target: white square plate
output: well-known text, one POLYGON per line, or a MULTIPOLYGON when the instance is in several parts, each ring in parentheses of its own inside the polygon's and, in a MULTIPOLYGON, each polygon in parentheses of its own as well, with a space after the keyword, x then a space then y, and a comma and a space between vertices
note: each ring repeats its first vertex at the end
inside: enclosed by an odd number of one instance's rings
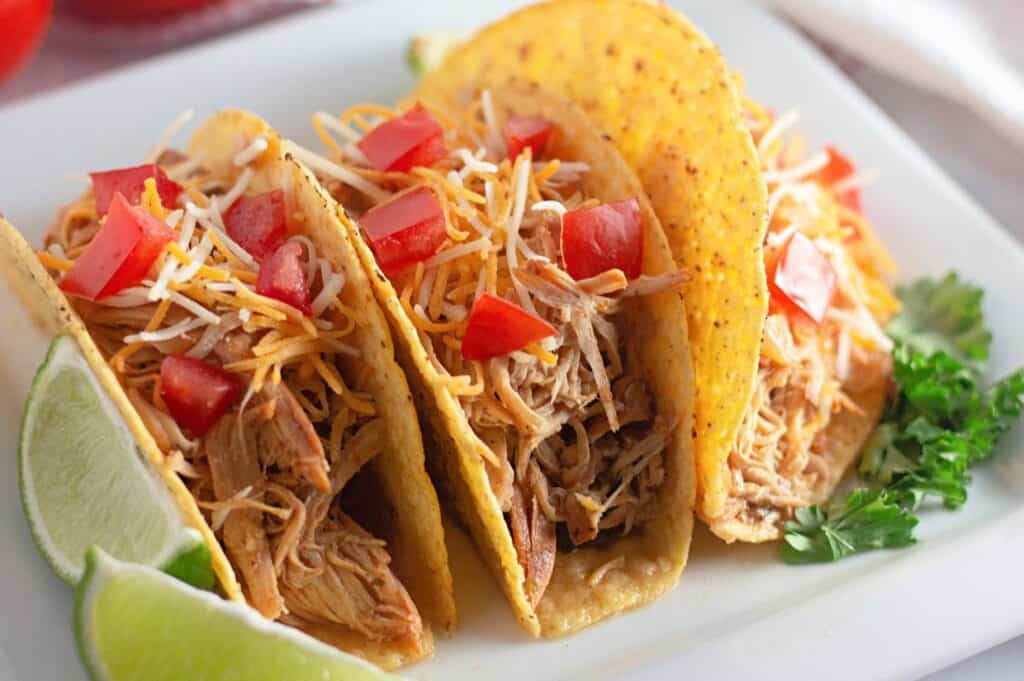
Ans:
MULTIPOLYGON (((1020 429, 1004 443, 997 461, 979 471, 965 510, 927 512, 920 528, 921 544, 908 550, 868 554, 827 566, 787 567, 778 560, 778 546, 724 546, 699 528, 682 585, 656 605, 620 617, 567 640, 532 642, 520 633, 495 587, 459 533, 452 535, 461 625, 453 639, 441 641, 435 659, 409 672, 420 679, 561 679, 764 678, 893 679, 922 675, 1024 631, 1024 595, 1019 570, 1024 561, 1024 459, 1011 456, 1021 449, 1020 429)), ((175 113, 192 106, 202 116, 224 106, 243 106, 261 113, 286 135, 312 143, 308 120, 315 109, 339 110, 356 101, 394 101, 413 84, 403 59, 408 36, 420 31, 474 27, 508 12, 517 2, 394 0, 314 11, 145 63, 0 112, 0 209, 37 244, 55 209, 81 189, 64 174, 135 163, 175 113)), ((748 3, 689 0, 677 3, 720 45, 735 68, 743 72, 750 92, 778 111, 797 106, 803 114, 801 125, 813 144, 837 142, 863 167, 878 168, 882 179, 865 191, 865 206, 908 277, 954 269, 987 288, 986 310, 995 334, 994 375, 1024 364, 1024 329, 1019 312, 1024 252, 837 71, 795 33, 748 3)), ((0 434, 0 526, 5 545, 0 554, 0 678, 28 681, 84 678, 73 648, 70 590, 54 576, 36 552, 22 516, 14 471, 17 427, 25 391, 46 346, 6 291, 0 291, 0 434)))

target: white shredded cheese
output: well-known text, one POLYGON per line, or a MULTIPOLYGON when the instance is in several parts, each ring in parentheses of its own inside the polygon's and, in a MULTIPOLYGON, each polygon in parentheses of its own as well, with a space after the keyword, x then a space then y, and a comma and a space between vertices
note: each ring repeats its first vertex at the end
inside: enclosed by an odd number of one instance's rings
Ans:
POLYGON ((342 273, 333 271, 326 259, 320 257, 319 262, 321 272, 322 286, 320 291, 311 303, 311 312, 314 317, 318 316, 324 312, 335 300, 345 285, 345 278, 342 273))
POLYGON ((548 211, 556 213, 561 218, 567 211, 566 207, 561 202, 553 200, 545 200, 534 203, 531 207, 531 211, 548 211))
MULTIPOLYGON (((171 278, 178 283, 185 283, 191 280, 204 264, 212 252, 214 245, 212 239, 206 233, 195 248, 189 250, 188 254, 191 260, 190 264, 173 273, 171 278)), ((166 282, 161 292, 161 298, 166 296, 166 282)), ((154 286, 154 292, 161 283, 158 282, 157 286, 154 286)))
POLYGON ((490 91, 485 89, 481 94, 481 106, 486 128, 486 141, 488 149, 496 158, 501 158, 505 156, 505 145, 500 131, 497 125, 497 121, 491 96, 490 91))
MULTIPOLYGON (((257 264, 254 258, 242 247, 229 236, 225 230, 216 224, 211 217, 203 214, 203 217, 199 217, 199 223, 208 231, 213 232, 224 245, 243 263, 254 270, 257 270, 257 264)), ((195 204, 187 204, 192 208, 196 208, 195 204)))
POLYGON ((309 150, 299 146, 289 140, 286 144, 286 149, 300 161, 314 171, 342 182, 362 192, 377 203, 384 202, 392 195, 380 187, 357 174, 309 150))
POLYGON ((434 268, 443 263, 453 260, 471 253, 489 249, 492 245, 491 241, 487 238, 482 237, 473 241, 458 244, 446 250, 440 252, 431 257, 424 262, 425 267, 430 268, 434 268))
POLYGON ((800 115, 798 110, 793 109, 787 111, 776 119, 766 132, 762 136, 757 148, 759 154, 762 158, 766 157, 767 149, 787 131, 799 122, 800 115))
POLYGON ((206 156, 205 152, 201 152, 168 169, 166 173, 169 178, 177 182, 181 182, 187 178, 201 166, 206 156))
POLYGON ((119 308, 131 308, 147 304, 149 301, 148 296, 150 289, 143 286, 135 286, 126 288, 111 296, 104 298, 102 302, 104 306, 119 308))
POLYGON ((460 305, 447 302, 442 302, 442 310, 444 315, 449 321, 456 322, 462 322, 468 315, 468 311, 464 305, 460 305))
MULTIPOLYGON (((232 293, 238 291, 238 286, 232 282, 206 282, 205 287, 210 290, 217 292, 225 292, 232 293)), ((241 282, 238 283, 249 290, 253 290, 249 286, 241 282)))
POLYGON ((425 273, 418 292, 416 306, 426 310, 438 271, 436 268, 428 268, 425 273))
POLYGON ((167 214, 165 218, 165 224, 172 229, 175 229, 184 215, 184 209, 175 209, 167 214))
POLYGON ((212 217, 211 209, 215 209, 218 213, 222 213, 232 206, 236 200, 244 194, 254 174, 251 168, 245 167, 239 175, 234 184, 228 191, 222 195, 215 197, 210 203, 210 209, 206 209, 208 214, 212 217))
POLYGON ((210 324, 216 324, 220 322, 220 317, 207 309, 195 301, 175 291, 168 291, 168 297, 176 304, 192 312, 196 317, 205 321, 210 324))
POLYGON ((867 169, 863 171, 864 172, 852 174, 832 185, 831 189, 834 194, 841 195, 853 190, 866 186, 875 182, 878 178, 878 173, 877 169, 867 169))
POLYGON ((132 334, 125 336, 124 343, 128 344, 136 342, 156 343, 171 340, 183 334, 207 324, 205 320, 192 318, 184 320, 169 327, 164 328, 157 331, 148 332, 144 331, 136 334, 132 334))
POLYGON ((252 311, 248 308, 241 308, 238 312, 239 319, 244 323, 246 323, 250 321, 252 315, 252 311))
POLYGON ((782 246, 789 240, 791 236, 799 230, 799 227, 795 224, 791 224, 779 232, 772 232, 768 234, 765 243, 766 247, 771 248, 777 248, 782 246))
MULTIPOLYGON (((470 174, 477 173, 495 174, 499 171, 496 164, 481 160, 466 148, 458 148, 452 154, 463 161, 463 167, 458 174, 460 178, 464 178, 470 174)), ((486 151, 481 149, 477 153, 486 151)))
POLYGON ((243 149, 236 154, 233 159, 233 164, 238 167, 246 166, 261 155, 268 147, 268 142, 263 136, 257 136, 243 149))
POLYGON ((152 163, 156 162, 179 131, 187 125, 194 116, 195 110, 190 108, 180 112, 160 135, 156 144, 147 155, 145 159, 145 163, 152 163))
POLYGON ((849 333, 844 329, 840 333, 837 342, 836 369, 836 373, 841 381, 846 381, 849 375, 851 344, 849 333))
MULTIPOLYGON (((479 219, 476 214, 476 210, 469 204, 467 199, 461 195, 456 195, 456 203, 459 209, 464 212, 468 220, 475 230, 485 237, 490 237, 492 233, 479 219)), ((463 187, 463 177, 454 170, 450 170, 446 177, 452 184, 458 187, 463 187)))
POLYGON ((526 310, 536 314, 536 309, 525 286, 519 280, 515 273, 518 268, 519 232, 525 210, 525 205, 528 186, 528 176, 529 166, 521 161, 516 163, 514 181, 514 194, 513 209, 506 227, 507 236, 506 253, 510 274, 521 304, 526 310))
MULTIPOLYGON (((475 290, 474 300, 482 295, 486 288, 487 274, 487 268, 485 264, 480 270, 477 286, 475 290)), ((495 255, 491 253, 490 257, 495 257, 495 255)))
POLYGON ((782 170, 770 171, 763 173, 763 179, 767 184, 780 183, 797 182, 825 167, 829 161, 829 157, 826 151, 820 151, 796 166, 782 170))
POLYGON ((861 337, 872 342, 881 350, 889 352, 892 348, 892 341, 887 337, 869 311, 860 304, 856 311, 841 310, 831 306, 827 311, 826 316, 840 322, 844 322, 857 331, 861 337))
POLYGON ((496 207, 494 193, 494 186, 492 181, 488 180, 484 184, 487 215, 489 220, 492 221, 495 219, 495 215, 496 207))
POLYGON ((351 142, 359 141, 362 137, 360 133, 354 130, 349 126, 345 124, 338 118, 324 111, 317 111, 314 115, 326 128, 341 135, 351 142))

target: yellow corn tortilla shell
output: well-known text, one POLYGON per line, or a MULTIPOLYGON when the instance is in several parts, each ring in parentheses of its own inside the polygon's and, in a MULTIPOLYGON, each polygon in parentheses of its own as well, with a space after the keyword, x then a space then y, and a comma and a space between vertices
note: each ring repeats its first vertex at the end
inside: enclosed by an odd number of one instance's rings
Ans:
POLYGON ((727 491, 727 458, 754 387, 762 328, 768 307, 762 245, 766 224, 766 192, 755 147, 743 121, 739 96, 726 63, 710 40, 676 11, 662 4, 641 0, 563 0, 527 7, 481 30, 473 39, 447 56, 437 70, 429 72, 413 96, 429 102, 447 102, 468 86, 498 84, 515 77, 539 81, 582 107, 637 173, 665 230, 675 261, 688 270, 692 278, 685 296, 697 389, 695 428, 698 470, 698 510, 705 520, 721 514, 727 491))
MULTIPOLYGON (((652 389, 660 416, 676 425, 665 451, 666 478, 657 498, 657 518, 625 538, 616 537, 600 548, 584 546, 570 553, 558 552, 552 579, 536 609, 530 605, 524 587, 524 577, 507 523, 488 482, 482 451, 487 447, 473 431, 459 403, 430 362, 416 330, 404 312, 394 288, 379 268, 352 221, 346 221, 379 298, 387 313, 421 413, 430 425, 424 433, 457 507, 488 564, 501 585, 521 625, 532 635, 557 636, 568 634, 627 609, 648 603, 674 587, 686 561, 692 532, 695 495, 695 467, 691 436, 694 382, 686 332, 686 314, 680 293, 667 293, 638 300, 627 307, 622 328, 632 332, 626 340, 628 366, 638 367, 652 389), (621 556, 623 568, 610 570, 600 582, 591 583, 591 577, 599 567, 621 556)), ((636 176, 580 109, 532 84, 520 83, 491 91, 499 120, 510 114, 543 116, 556 124, 547 149, 553 158, 587 162, 591 169, 582 179, 586 194, 605 202, 635 197, 640 200, 645 242, 644 273, 653 274, 676 269, 663 232, 636 176)))
MULTIPOLYGON (((333 202, 306 169, 283 155, 280 139, 267 123, 248 111, 228 110, 209 118, 195 134, 189 145, 190 155, 201 155, 208 169, 229 173, 235 155, 259 135, 268 141, 268 147, 251 166, 255 171, 249 190, 257 192, 284 188, 288 216, 303 215, 302 230, 331 265, 347 279, 340 299, 355 316, 356 328, 348 339, 360 352, 358 363, 374 366, 364 389, 373 395, 375 406, 387 423, 388 440, 383 451, 367 466, 371 482, 381 506, 375 510, 395 571, 417 605, 425 624, 423 640, 406 642, 378 642, 343 626, 313 625, 303 628, 310 634, 390 670, 433 653, 431 626, 446 633, 455 627, 455 608, 452 582, 437 497, 425 471, 422 441, 408 385, 394 358, 394 350, 387 324, 372 294, 361 265, 333 209, 333 202)), ((160 468, 190 524, 203 532, 223 591, 234 600, 242 600, 242 590, 224 553, 180 478, 165 466, 163 456, 85 328, 28 245, 14 229, 4 223, 5 269, 18 273, 18 289, 28 293, 32 310, 50 309, 48 329, 59 329, 75 337, 97 376, 113 398, 146 455, 160 468)))

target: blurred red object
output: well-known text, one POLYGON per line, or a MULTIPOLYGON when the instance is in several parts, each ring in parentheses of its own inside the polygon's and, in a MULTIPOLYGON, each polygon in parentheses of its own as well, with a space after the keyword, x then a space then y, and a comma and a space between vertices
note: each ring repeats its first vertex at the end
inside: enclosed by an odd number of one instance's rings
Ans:
POLYGON ((161 19, 207 6, 221 4, 225 0, 149 0, 142 2, 138 0, 68 0, 67 7, 70 12, 90 21, 126 23, 144 20, 161 19))
POLYGON ((0 82, 4 81, 16 72, 36 50, 49 25, 53 6, 53 0, 0 0, 0 82))
POLYGON ((170 46, 180 46, 236 28, 283 15, 302 7, 325 4, 331 0, 59 0, 54 30, 63 44, 95 50, 155 52, 170 46))

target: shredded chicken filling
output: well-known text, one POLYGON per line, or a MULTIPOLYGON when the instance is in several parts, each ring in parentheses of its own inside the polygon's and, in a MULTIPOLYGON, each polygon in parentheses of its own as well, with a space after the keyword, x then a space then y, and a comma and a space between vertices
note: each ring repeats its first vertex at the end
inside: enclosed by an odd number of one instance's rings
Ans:
MULTIPOLYGON (((473 429, 490 450, 486 462, 491 488, 506 517, 525 574, 527 594, 534 604, 540 600, 552 575, 559 544, 559 527, 566 533, 562 546, 583 545, 608 532, 629 533, 652 517, 655 495, 665 476, 663 452, 674 425, 659 418, 649 386, 625 360, 620 311, 629 298, 678 289, 685 279, 682 271, 630 280, 617 268, 587 280, 575 281, 561 268, 561 214, 599 202, 585 196, 580 178, 589 170, 585 164, 549 159, 534 164, 529 147, 513 159, 506 159, 499 132, 486 113, 487 105, 478 99, 462 121, 434 112, 447 129, 448 157, 430 169, 416 168, 407 173, 371 171, 351 142, 392 112, 357 106, 331 122, 331 130, 349 129, 341 145, 320 125, 317 130, 333 152, 331 160, 389 195, 416 186, 428 186, 443 204, 448 238, 434 257, 390 277, 433 365, 463 408, 473 429), (558 334, 504 356, 478 361, 461 357, 461 340, 474 299, 484 292, 500 296, 544 318, 558 334)), ((356 216, 372 205, 363 189, 321 172, 323 182, 356 216)))
MULTIPOLYGON (((204 509, 244 585, 250 604, 267 617, 299 626, 310 624, 342 625, 376 640, 418 640, 423 626, 417 608, 391 569, 386 543, 372 536, 344 511, 341 495, 347 483, 381 450, 386 434, 369 397, 348 387, 338 358, 359 354, 344 340, 354 327, 353 317, 336 295, 344 280, 303 236, 292 236, 304 246, 304 266, 313 302, 324 289, 334 293, 311 319, 289 306, 254 293, 257 267, 225 243, 220 195, 245 192, 246 170, 237 177, 218 178, 176 152, 164 152, 159 162, 167 173, 185 186, 180 209, 167 214, 155 196, 144 196, 141 204, 179 232, 179 250, 189 256, 176 264, 170 249, 162 255, 142 285, 95 303, 76 298, 72 301, 151 433, 204 509), (186 354, 239 375, 246 387, 244 398, 201 439, 192 439, 171 417, 159 394, 159 372, 162 359, 169 354, 186 354), (174 326, 197 319, 195 307, 200 307, 217 321, 186 325, 181 333, 173 333, 174 326), (165 295, 154 294, 162 277, 170 282, 165 295), (204 194, 212 188, 224 193, 204 194)), ((82 254, 100 228, 91 193, 87 194, 64 209, 45 241, 44 260, 58 278, 55 260, 71 263, 82 254)), ((363 384, 363 377, 355 375, 353 385, 363 384)))
POLYGON ((796 230, 808 236, 829 261, 836 274, 836 290, 823 324, 817 325, 793 319, 773 306, 763 331, 756 387, 728 460, 728 496, 722 517, 762 529, 780 528, 796 508, 820 501, 834 486, 841 471, 830 470, 826 455, 830 446, 827 430, 834 416, 842 411, 861 413, 860 407, 847 395, 869 381, 883 380, 890 370, 889 353, 891 347, 881 328, 899 305, 887 291, 882 277, 892 266, 863 216, 836 200, 836 189, 815 178, 813 158, 805 161, 803 141, 797 137, 784 137, 785 129, 796 121, 793 113, 775 120, 755 103, 748 101, 747 121, 759 149, 768 182, 770 222, 765 244, 765 262, 772 263, 796 230))

